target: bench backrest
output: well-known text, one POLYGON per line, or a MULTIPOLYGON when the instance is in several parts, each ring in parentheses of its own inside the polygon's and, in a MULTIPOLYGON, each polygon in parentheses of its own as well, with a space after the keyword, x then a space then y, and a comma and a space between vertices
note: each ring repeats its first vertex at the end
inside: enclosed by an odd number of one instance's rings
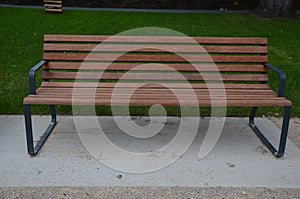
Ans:
POLYGON ((209 81, 219 80, 218 72, 220 72, 224 83, 238 84, 251 84, 255 83, 260 84, 268 81, 267 68, 262 65, 267 61, 267 38, 225 38, 203 37, 193 37, 192 39, 201 45, 203 48, 199 53, 199 47, 189 39, 177 37, 147 36, 116 36, 110 39, 99 47, 98 45, 109 38, 108 36, 44 35, 44 60, 50 61, 44 66, 43 79, 49 80, 68 81, 78 78, 87 81, 97 80, 99 77, 95 71, 100 71, 105 70, 101 77, 101 80, 108 81, 114 81, 119 79, 133 81, 140 81, 151 80, 155 81, 176 80, 183 80, 179 75, 169 72, 175 70, 180 72, 186 80, 200 82, 204 80, 209 81), (126 75, 123 73, 128 71, 137 71, 126 75), (142 64, 149 64, 142 67, 136 67, 142 64), (159 64, 164 64, 169 67, 164 67, 159 64), (207 55, 203 50, 204 49, 209 53, 207 55), (76 73, 80 68, 80 74, 76 73))

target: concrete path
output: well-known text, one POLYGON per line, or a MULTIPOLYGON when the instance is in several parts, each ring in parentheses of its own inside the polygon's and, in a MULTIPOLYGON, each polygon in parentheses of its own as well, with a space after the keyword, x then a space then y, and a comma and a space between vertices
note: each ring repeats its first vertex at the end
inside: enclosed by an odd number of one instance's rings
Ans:
MULTIPOLYGON (((172 165, 158 171, 145 174, 131 174, 118 171, 105 166, 91 156, 82 143, 75 129, 73 118, 63 116, 59 117, 59 122, 56 128, 49 138, 46 144, 36 157, 29 157, 26 152, 23 116, 0 116, 0 187, 13 187, 76 186, 99 186, 103 187, 114 186, 133 186, 138 187, 145 186, 216 187, 259 187, 282 188, 300 188, 300 149, 288 140, 286 155, 281 159, 276 159, 261 143, 248 126, 246 118, 227 118, 221 137, 212 152, 204 159, 198 160, 197 155, 210 119, 206 118, 201 120, 201 127, 195 140, 189 150, 172 165)), ((111 141, 126 149, 134 151, 141 150, 147 150, 151 147, 161 147, 169 142, 174 136, 174 127, 178 118, 169 118, 164 133, 156 135, 143 145, 139 139, 133 139, 120 131, 114 124, 112 117, 101 117, 98 119, 111 129, 107 134, 111 141)), ((267 135, 272 140, 276 141, 280 131, 270 120, 261 118, 256 121, 264 132, 273 132, 267 135)), ((48 117, 34 116, 35 131, 41 131, 48 123, 48 117)), ((146 122, 148 117, 136 118, 138 123, 146 122)), ((91 131, 88 126, 86 131, 91 131)))

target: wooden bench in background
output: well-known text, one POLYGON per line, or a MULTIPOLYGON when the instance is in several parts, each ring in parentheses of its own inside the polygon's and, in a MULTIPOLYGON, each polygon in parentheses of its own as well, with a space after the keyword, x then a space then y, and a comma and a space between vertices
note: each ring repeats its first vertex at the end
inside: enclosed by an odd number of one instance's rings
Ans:
POLYGON ((44 0, 44 5, 46 14, 47 13, 61 13, 63 12, 62 1, 60 0, 44 0))
POLYGON ((267 38, 228 38, 194 37, 195 41, 203 46, 205 50, 209 53, 210 57, 200 52, 198 47, 186 40, 178 37, 140 36, 123 36, 113 37, 104 49, 94 47, 109 38, 109 36, 51 35, 44 35, 44 59, 29 71, 30 84, 30 94, 24 100, 25 119, 28 153, 32 155, 36 155, 56 124, 55 105, 87 105, 110 106, 112 101, 112 93, 117 81, 122 77, 122 83, 118 83, 119 94, 113 96, 117 106, 127 106, 126 95, 130 89, 134 88, 141 82, 145 84, 132 95, 129 106, 150 106, 156 104, 160 104, 164 106, 183 106, 212 107, 211 95, 208 88, 213 89, 217 96, 214 100, 214 106, 224 106, 224 97, 226 97, 226 107, 252 107, 249 120, 250 126, 266 146, 276 157, 280 157, 284 154, 287 136, 291 107, 291 102, 284 97, 285 74, 278 69, 268 63, 267 38), (281 107, 285 109, 279 147, 278 150, 268 141, 254 123, 254 118, 258 107, 281 107), (33 143, 31 113, 31 106, 34 104, 50 105, 52 120, 48 128, 34 147, 33 143), (280 81, 277 93, 271 90, 268 84, 268 70, 278 73, 280 81), (35 76, 36 70, 43 68, 42 74, 43 82, 36 90, 35 76), (190 82, 190 87, 185 84, 179 76, 171 71, 171 69, 180 72, 184 78, 190 82), (191 88, 197 94, 197 100, 192 100, 189 94, 191 88), (174 95, 173 90, 185 98, 179 103, 174 95), (98 81, 99 71, 104 71, 94 91, 95 81, 98 81), (95 100, 85 97, 95 91, 95 100), (170 69, 163 68, 156 64, 166 64, 170 69), (136 66, 147 63, 146 67, 140 68, 136 66), (72 98, 74 89, 76 89, 76 98, 72 98), (74 83, 75 78, 85 81, 74 83), (161 86, 158 82, 163 82, 168 88, 161 86), (212 59, 215 64, 217 71, 210 62, 212 59), (128 75, 122 76, 129 71, 134 71, 128 75), (163 49, 167 45, 170 52, 163 49), (218 73, 223 78, 220 83, 218 73), (183 57, 175 53, 184 53, 183 57), (132 52, 121 55, 128 50, 132 52), (115 60, 116 53, 120 56, 115 60), (107 62, 111 62, 106 68, 107 62), (88 55, 92 50, 92 54, 88 55))

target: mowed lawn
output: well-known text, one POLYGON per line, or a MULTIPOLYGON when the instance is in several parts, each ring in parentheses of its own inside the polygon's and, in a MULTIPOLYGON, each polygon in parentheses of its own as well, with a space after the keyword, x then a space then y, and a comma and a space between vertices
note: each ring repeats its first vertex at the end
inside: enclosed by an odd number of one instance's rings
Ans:
MULTIPOLYGON (((43 49, 43 34, 86 34, 113 35, 130 29, 142 27, 160 27, 172 29, 183 33, 190 36, 259 37, 267 37, 269 41, 269 62, 286 72, 287 76, 286 97, 293 102, 292 115, 298 117, 300 116, 300 26, 300 18, 287 20, 277 19, 259 19, 252 15, 248 14, 228 14, 166 13, 126 12, 100 11, 74 11, 66 10, 62 15, 50 14, 44 14, 42 9, 6 8, 0 8, 0 45, 0 114, 23 114, 23 98, 29 93, 28 78, 28 70, 42 59, 43 49)), ((230 108, 227 115, 234 116, 248 116, 250 108, 230 108)), ((267 108, 260 111, 260 115, 282 115, 282 111, 277 108, 267 108)), ((133 107, 130 112, 135 115, 148 115, 148 108, 133 107)), ((47 114, 48 110, 46 106, 34 106, 33 114, 47 114)), ((61 114, 72 114, 72 107, 60 106, 56 110, 61 114)), ((273 89, 277 89, 278 80, 277 75, 272 73, 270 77, 270 83, 273 89)), ((110 114, 110 107, 99 107, 99 115, 106 115, 110 114)), ((177 115, 181 112, 176 108, 167 108, 169 115, 177 115)), ((206 115, 210 112, 207 108, 202 110, 201 114, 206 115)))

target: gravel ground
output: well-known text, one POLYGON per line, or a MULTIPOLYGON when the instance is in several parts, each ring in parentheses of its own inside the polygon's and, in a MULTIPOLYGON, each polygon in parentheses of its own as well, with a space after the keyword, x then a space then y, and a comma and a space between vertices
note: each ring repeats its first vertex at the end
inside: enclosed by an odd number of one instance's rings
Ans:
POLYGON ((79 199, 88 198, 199 198, 208 199, 213 198, 217 199, 226 198, 243 198, 264 199, 270 198, 274 199, 293 198, 300 198, 300 189, 286 189, 278 188, 274 189, 264 188, 223 188, 219 187, 213 188, 194 188, 172 187, 45 187, 41 188, 0 188, 0 198, 42 198, 46 199, 59 198, 81 198, 79 199))

